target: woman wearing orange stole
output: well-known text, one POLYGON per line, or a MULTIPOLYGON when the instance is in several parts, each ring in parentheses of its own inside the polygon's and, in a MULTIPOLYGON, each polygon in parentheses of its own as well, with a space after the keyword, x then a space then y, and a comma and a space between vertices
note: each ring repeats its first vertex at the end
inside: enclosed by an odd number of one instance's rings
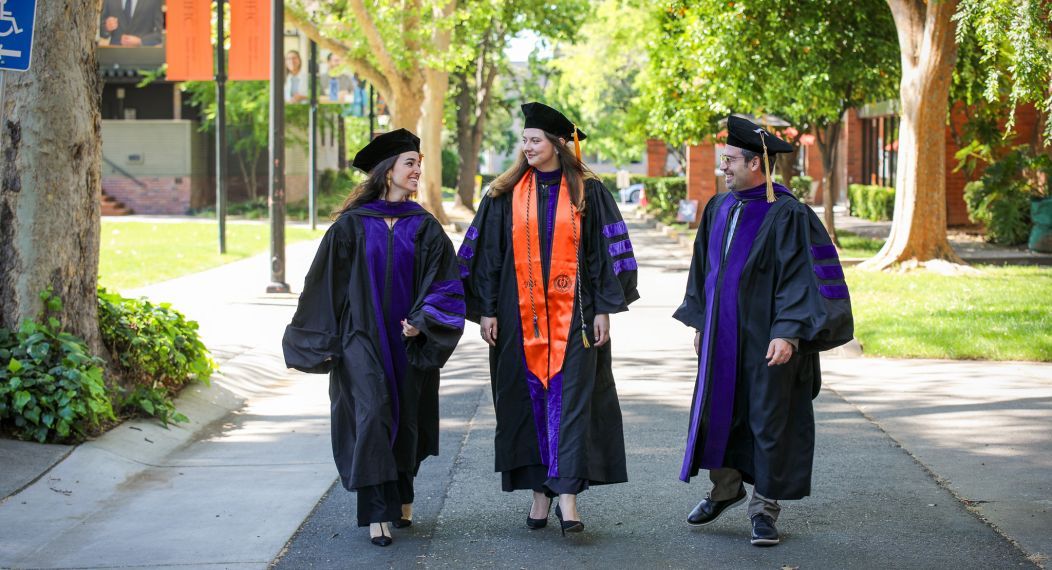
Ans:
POLYGON ((533 490, 533 502, 526 523, 531 530, 546 527, 553 498, 558 497, 557 513, 563 533, 583 531, 575 497, 592 485, 625 482, 627 478, 621 414, 612 373, 609 314, 625 311, 636 298, 636 263, 625 224, 609 191, 581 162, 579 141, 586 136, 559 111, 539 103, 522 105, 525 122, 522 153, 514 166, 495 180, 481 203, 458 254, 470 319, 480 323, 483 338, 490 346, 490 371, 496 417, 495 468, 501 473, 503 491, 533 490))

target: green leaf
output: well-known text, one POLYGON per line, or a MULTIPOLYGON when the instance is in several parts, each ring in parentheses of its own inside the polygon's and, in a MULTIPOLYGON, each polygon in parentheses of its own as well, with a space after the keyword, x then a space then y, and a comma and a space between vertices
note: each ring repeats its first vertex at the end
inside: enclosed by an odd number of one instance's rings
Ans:
POLYGON ((155 408, 153 402, 148 399, 144 398, 139 402, 142 409, 146 411, 148 414, 153 415, 155 414, 155 408))
POLYGON ((190 421, 184 414, 176 412, 172 416, 172 421, 179 423, 186 423, 190 421))
POLYGON ((13 404, 14 404, 15 411, 21 413, 24 407, 29 403, 33 396, 28 392, 24 390, 20 390, 15 393, 13 404))
POLYGON ((18 373, 23 367, 22 363, 16 359, 12 358, 9 363, 7 368, 10 372, 14 373, 18 373))
POLYGON ((23 412, 23 416, 28 420, 35 424, 40 424, 40 419, 41 411, 39 407, 35 406, 27 409, 23 412))

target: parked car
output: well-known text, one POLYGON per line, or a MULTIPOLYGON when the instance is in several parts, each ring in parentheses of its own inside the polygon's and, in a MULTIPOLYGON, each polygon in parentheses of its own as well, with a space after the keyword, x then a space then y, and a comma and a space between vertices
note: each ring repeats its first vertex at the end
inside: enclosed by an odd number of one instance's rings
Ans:
POLYGON ((644 186, 642 183, 636 183, 620 190, 619 189, 620 197, 620 201, 623 203, 638 203, 640 199, 640 196, 644 186))

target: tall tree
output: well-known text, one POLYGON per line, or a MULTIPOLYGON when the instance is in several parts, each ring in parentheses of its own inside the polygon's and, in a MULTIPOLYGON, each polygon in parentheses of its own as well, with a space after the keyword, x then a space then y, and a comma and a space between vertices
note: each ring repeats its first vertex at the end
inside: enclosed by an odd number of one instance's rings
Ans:
POLYGON ((890 236, 879 253, 861 266, 870 269, 883 269, 907 261, 925 262, 938 259, 962 263, 947 240, 945 191, 946 147, 945 134, 949 92, 957 51, 953 16, 957 8, 957 0, 924 1, 920 0, 887 0, 896 25, 901 54, 902 77, 899 96, 901 115, 899 128, 895 210, 890 236))
POLYGON ((97 322, 97 273, 99 256, 101 124, 99 108, 100 88, 95 38, 99 19, 99 3, 95 0, 70 0, 63 2, 39 2, 37 8, 32 67, 26 73, 6 72, 3 126, 0 130, 0 147, 3 151, 0 169, 0 327, 15 327, 23 319, 35 317, 41 308, 39 293, 50 286, 64 303, 60 318, 64 329, 85 339, 95 354, 103 354, 97 322))
MULTIPOLYGON (((850 4, 833 0, 768 0, 760 2, 725 2, 712 0, 673 3, 665 12, 662 36, 653 44, 651 56, 659 67, 673 61, 672 72, 656 71, 649 86, 660 113, 657 123, 674 134, 689 134, 694 140, 716 132, 715 124, 724 109, 761 115, 774 115, 789 122, 794 128, 782 134, 795 146, 804 133, 814 133, 824 169, 823 190, 826 228, 834 239, 833 206, 836 197, 835 166, 843 113, 849 108, 890 97, 894 90, 898 52, 894 25, 882 0, 861 0, 850 4), (711 101, 707 107, 684 111, 679 100, 689 96, 691 105, 698 91, 711 101)), ((788 181, 794 173, 788 157, 780 161, 782 176, 788 181)))
POLYGON ((473 210, 474 178, 478 170, 479 156, 493 104, 508 103, 495 97, 500 77, 506 78, 512 73, 505 52, 510 39, 519 33, 528 30, 548 40, 569 39, 590 10, 586 0, 471 0, 461 3, 462 13, 455 31, 455 44, 465 52, 464 64, 451 75, 456 128, 457 148, 460 159, 455 206, 473 210))
POLYGON ((452 66, 450 44, 456 0, 403 0, 399 2, 366 4, 365 0, 340 0, 329 2, 314 0, 290 0, 285 17, 308 37, 323 47, 340 54, 345 64, 374 86, 387 103, 391 113, 391 127, 415 129, 421 136, 422 153, 433 158, 424 162, 422 202, 443 224, 447 219, 442 205, 441 186, 441 146, 443 105, 448 89, 448 69, 452 66))
POLYGON ((550 65, 556 72, 546 90, 547 97, 556 105, 571 110, 589 136, 587 149, 590 154, 594 152, 600 160, 612 162, 619 167, 641 160, 645 151, 646 131, 645 108, 640 103, 640 86, 645 80, 647 72, 647 47, 658 24, 650 2, 635 0, 603 0, 595 3, 595 10, 574 34, 574 42, 561 44, 550 65))

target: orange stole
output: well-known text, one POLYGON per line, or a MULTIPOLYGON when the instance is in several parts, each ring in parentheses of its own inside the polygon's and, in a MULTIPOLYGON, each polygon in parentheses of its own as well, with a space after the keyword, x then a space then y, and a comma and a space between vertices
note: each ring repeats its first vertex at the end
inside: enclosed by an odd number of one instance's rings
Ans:
POLYGON ((512 237, 525 359, 527 366, 547 390, 550 378, 562 370, 573 316, 577 274, 577 263, 571 216, 580 230, 580 212, 571 211, 570 194, 565 176, 561 182, 561 190, 558 198, 552 242, 552 252, 547 297, 542 283, 536 281, 533 287, 533 301, 531 305, 529 279, 532 260, 532 274, 536 280, 543 279, 539 234, 537 190, 536 186, 527 201, 527 188, 534 174, 530 169, 514 188, 512 213, 513 217, 512 237), (538 336, 534 335, 533 306, 536 310, 538 336), (530 219, 528 232, 525 219, 527 211, 530 219), (527 256, 527 242, 532 256, 527 256))

